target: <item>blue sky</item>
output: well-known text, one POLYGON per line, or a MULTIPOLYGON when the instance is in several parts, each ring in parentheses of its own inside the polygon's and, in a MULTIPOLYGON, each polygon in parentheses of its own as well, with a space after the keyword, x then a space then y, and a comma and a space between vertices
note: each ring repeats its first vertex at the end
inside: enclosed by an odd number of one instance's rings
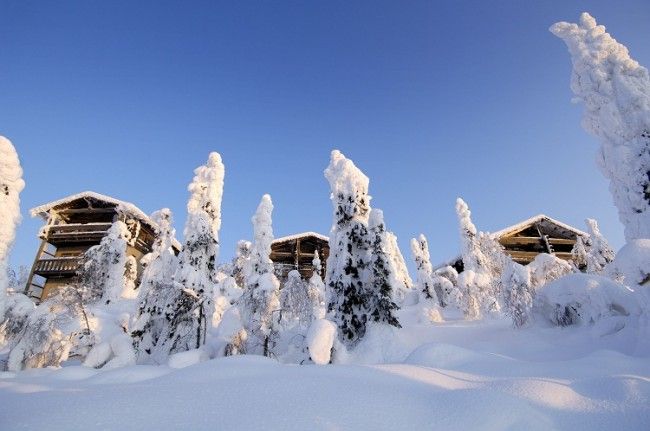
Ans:
POLYGON ((36 233, 42 223, 27 216, 31 207, 84 190, 92 190, 135 203, 147 213, 166 206, 173 210, 180 237, 185 219, 186 188, 195 167, 205 162, 210 151, 221 152, 226 166, 221 260, 231 259, 237 239, 251 237, 250 219, 262 194, 271 193, 275 205, 274 226, 276 237, 306 230, 328 233, 332 217, 328 186, 322 174, 332 149, 339 148, 371 178, 372 205, 383 209, 388 227, 397 234, 404 254, 410 260, 409 239, 422 232, 429 238, 432 260, 437 263, 457 253, 458 245, 454 201, 460 195, 469 203, 477 228, 491 232, 541 212, 583 229, 586 216, 599 219, 604 234, 618 248, 624 237, 606 185, 593 160, 599 143, 580 128, 581 106, 570 104, 570 60, 564 44, 547 31, 555 21, 576 21, 581 11, 590 11, 643 65, 650 66, 650 1, 629 1, 301 2, 125 2, 50 2, 4 1, 0 6, 0 133, 12 139, 22 160, 27 186, 21 197, 24 216, 12 257, 13 264, 31 264, 37 245, 36 233))

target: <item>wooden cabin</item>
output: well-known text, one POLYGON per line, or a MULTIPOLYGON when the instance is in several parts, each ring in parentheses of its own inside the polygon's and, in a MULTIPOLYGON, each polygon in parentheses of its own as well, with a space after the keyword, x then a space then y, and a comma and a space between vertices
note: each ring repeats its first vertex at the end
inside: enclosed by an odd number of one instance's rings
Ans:
MULTIPOLYGON (((43 218, 47 222, 39 232, 40 244, 28 279, 25 294, 37 301, 47 298, 59 287, 74 281, 84 253, 91 247, 100 243, 114 221, 120 220, 124 222, 132 233, 132 237, 128 244, 127 254, 135 257, 138 264, 138 280, 141 273, 140 259, 150 251, 155 238, 157 227, 149 217, 134 205, 98 193, 87 191, 39 206, 31 210, 31 215, 43 218)), ((180 250, 178 242, 174 247, 180 250)))
MULTIPOLYGON (((541 253, 548 253, 565 260, 572 260, 571 252, 578 236, 587 238, 588 234, 543 214, 540 214, 492 234, 499 242, 514 261, 523 265, 529 264, 541 253)), ((459 272, 463 271, 462 257, 458 256, 437 268, 448 265, 453 267, 459 272)))
POLYGON ((326 236, 313 232, 306 232, 275 239, 272 243, 270 257, 274 264, 276 276, 283 282, 291 270, 297 269, 303 278, 307 279, 311 277, 313 273, 312 263, 316 250, 318 253, 322 267, 321 275, 324 279, 325 274, 327 257, 329 256, 329 240, 326 236))

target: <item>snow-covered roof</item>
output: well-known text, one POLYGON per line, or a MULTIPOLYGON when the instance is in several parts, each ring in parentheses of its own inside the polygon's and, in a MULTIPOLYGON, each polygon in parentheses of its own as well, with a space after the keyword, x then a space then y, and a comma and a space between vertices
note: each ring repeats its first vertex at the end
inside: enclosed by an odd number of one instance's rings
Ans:
MULTIPOLYGON (((587 233, 557 220, 544 214, 539 214, 520 222, 490 234, 494 238, 498 239, 513 233, 519 232, 529 226, 541 221, 546 220, 568 231, 584 237, 590 237, 587 233)), ((445 261, 433 267, 435 271, 440 268, 451 265, 462 258, 460 254, 453 258, 445 261)))
MULTIPOLYGON (((47 220, 50 211, 56 208, 81 199, 91 199, 108 203, 116 206, 117 210, 128 214, 150 226, 158 232, 158 225, 147 215, 135 205, 131 203, 113 198, 109 196, 91 191, 85 191, 64 198, 41 205, 30 210, 30 215, 33 217, 39 216, 47 220)), ((173 244, 177 249, 181 250, 181 245, 175 238, 173 244)))
POLYGON ((500 238, 509 234, 517 232, 535 223, 539 222, 543 220, 547 220, 553 223, 566 230, 574 233, 577 235, 586 237, 590 236, 588 234, 567 224, 563 223, 544 214, 539 214, 516 224, 505 228, 491 234, 494 238, 500 238))
POLYGON ((326 236, 312 231, 308 231, 278 238, 274 239, 272 243, 278 243, 295 240, 299 238, 310 237, 315 237, 321 240, 325 241, 329 241, 329 238, 326 236))
POLYGON ((48 217, 48 213, 54 208, 65 205, 77 200, 90 198, 98 201, 102 201, 116 206, 121 211, 126 212, 147 223, 155 225, 147 215, 134 204, 116 199, 109 196, 91 191, 85 191, 80 193, 68 196, 64 198, 44 204, 40 206, 31 209, 30 213, 32 217, 40 216, 45 219, 48 217))

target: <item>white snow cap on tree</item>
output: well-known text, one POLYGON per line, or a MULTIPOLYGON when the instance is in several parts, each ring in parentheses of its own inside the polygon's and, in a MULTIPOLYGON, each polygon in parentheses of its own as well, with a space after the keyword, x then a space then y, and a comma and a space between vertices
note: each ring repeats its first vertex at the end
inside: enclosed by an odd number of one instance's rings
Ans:
POLYGON ((7 272, 8 270, 8 255, 15 239, 15 231, 17 226, 21 221, 19 193, 24 189, 25 184, 22 178, 22 170, 17 153, 11 142, 6 138, 0 135, 0 322, 4 314, 6 297, 6 290, 8 286, 7 272))
POLYGON ((605 266, 614 260, 615 254, 607 241, 600 232, 596 220, 592 219, 586 219, 586 223, 588 227, 590 238, 590 246, 587 252, 586 257, 587 272, 590 273, 600 274, 603 270, 605 266))
POLYGON ((621 220, 625 227, 626 240, 650 238, 650 76, 647 69, 631 58, 627 48, 611 37, 602 25, 597 25, 595 19, 587 13, 583 13, 578 24, 560 22, 553 25, 549 30, 566 42, 572 58, 573 68, 571 87, 578 99, 584 103, 585 109, 582 125, 586 130, 600 139, 601 143, 598 160, 601 171, 610 181, 610 189, 621 220))
POLYGON ((206 165, 197 167, 194 172, 195 176, 192 182, 188 187, 188 190, 191 194, 187 204, 188 218, 184 234, 186 237, 190 235, 194 232, 193 224, 197 222, 197 218, 202 218, 206 216, 212 236, 217 242, 215 250, 215 261, 218 261, 219 245, 219 232, 221 225, 221 205, 223 192, 225 169, 220 154, 212 151, 209 155, 206 165))
POLYGON ((329 166, 324 171, 325 176, 329 183, 332 192, 331 197, 335 210, 334 225, 343 217, 346 219, 354 218, 366 224, 368 223, 370 205, 369 205, 371 197, 368 195, 369 179, 351 160, 346 158, 338 149, 331 152, 331 158, 329 166))
POLYGON ((254 230, 254 240, 252 244, 246 272, 249 277, 255 274, 273 273, 273 263, 270 258, 271 246, 274 238, 272 228, 272 217, 273 205, 270 195, 264 194, 262 198, 255 214, 252 219, 254 230))

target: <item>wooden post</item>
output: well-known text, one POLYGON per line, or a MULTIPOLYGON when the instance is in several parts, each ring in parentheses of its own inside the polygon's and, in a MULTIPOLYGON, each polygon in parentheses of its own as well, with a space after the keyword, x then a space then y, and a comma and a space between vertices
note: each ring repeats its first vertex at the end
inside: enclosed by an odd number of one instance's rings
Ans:
POLYGON ((295 262, 295 266, 297 270, 299 269, 300 259, 300 250, 301 242, 299 237, 296 241, 296 249, 295 262))
POLYGON ((34 278, 34 273, 37 263, 40 259, 47 244, 47 239, 43 238, 40 245, 35 257, 25 288, 24 293, 25 295, 30 296, 29 291, 32 284, 33 276, 34 278))

